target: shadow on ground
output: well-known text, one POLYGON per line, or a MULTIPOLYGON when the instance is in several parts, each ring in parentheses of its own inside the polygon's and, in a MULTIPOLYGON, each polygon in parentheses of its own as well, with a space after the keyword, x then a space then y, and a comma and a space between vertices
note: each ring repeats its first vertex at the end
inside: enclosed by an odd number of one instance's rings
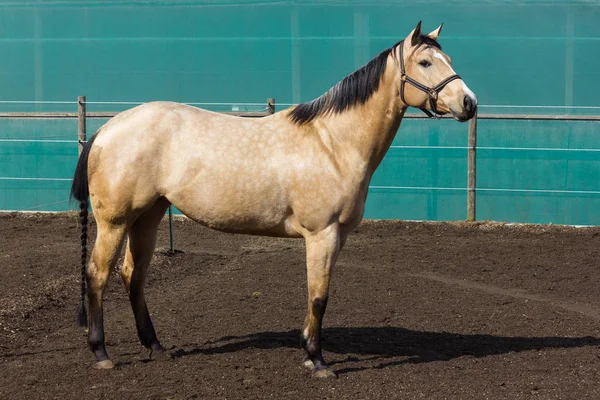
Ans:
MULTIPOLYGON (((324 330, 324 351, 348 356, 334 364, 340 364, 379 360, 377 365, 351 367, 346 366, 335 372, 344 373, 366 369, 383 368, 408 363, 423 363, 439 361, 446 361, 465 356, 480 357, 517 352, 557 348, 573 348, 600 345, 600 338, 588 337, 509 337, 486 335, 459 334, 455 333, 418 331, 395 327, 364 327, 360 328, 334 327, 324 330)), ((204 347, 187 350, 178 350, 174 352, 174 357, 184 357, 188 355, 230 353, 250 348, 264 349, 281 348, 300 348, 300 330, 284 332, 263 332, 240 336, 228 336, 206 343, 204 347)))

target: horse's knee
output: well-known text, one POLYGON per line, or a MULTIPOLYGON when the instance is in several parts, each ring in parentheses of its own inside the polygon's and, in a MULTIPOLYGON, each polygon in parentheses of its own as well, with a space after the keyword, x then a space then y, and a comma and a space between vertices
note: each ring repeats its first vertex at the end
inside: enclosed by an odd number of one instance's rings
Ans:
POLYGON ((317 318, 321 319, 323 316, 325 312, 327 305, 328 299, 327 295, 322 297, 317 297, 312 300, 312 314, 317 318))

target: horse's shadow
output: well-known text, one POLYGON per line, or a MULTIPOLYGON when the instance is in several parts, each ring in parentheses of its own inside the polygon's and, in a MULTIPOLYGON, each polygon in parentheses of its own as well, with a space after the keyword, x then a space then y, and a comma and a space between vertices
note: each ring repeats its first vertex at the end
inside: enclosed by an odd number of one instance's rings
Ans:
MULTIPOLYGON (((422 363, 438 361, 446 361, 465 356, 482 357, 517 352, 558 348, 573 348, 600 345, 600 338, 588 337, 509 337, 480 334, 462 334, 443 332, 418 331, 395 327, 331 327, 323 330, 324 351, 348 356, 335 364, 360 362, 369 366, 345 367, 335 372, 342 373, 374 368, 383 368, 406 363, 422 363), (379 360, 379 364, 373 364, 374 360, 379 360)), ((299 348, 300 331, 294 330, 285 332, 263 332, 240 336, 228 336, 206 343, 204 347, 187 350, 178 350, 173 353, 176 358, 197 354, 214 354, 235 352, 250 348, 266 349, 277 348, 299 348)))

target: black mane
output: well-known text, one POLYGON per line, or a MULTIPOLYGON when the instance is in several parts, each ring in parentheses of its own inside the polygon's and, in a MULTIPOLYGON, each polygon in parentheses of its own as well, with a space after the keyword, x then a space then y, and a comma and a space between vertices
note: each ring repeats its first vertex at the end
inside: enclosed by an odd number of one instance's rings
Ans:
MULTIPOLYGON (((351 108, 352 106, 364 104, 371 97, 374 92, 378 90, 381 79, 385 72, 388 55, 402 43, 402 40, 389 48, 384 50, 377 55, 367 64, 346 77, 327 92, 321 96, 309 102, 297 105, 288 115, 291 121, 299 125, 307 123, 322 115, 329 113, 341 113, 351 108)), ((420 35, 420 45, 428 45, 441 49, 439 43, 425 35, 420 35)))

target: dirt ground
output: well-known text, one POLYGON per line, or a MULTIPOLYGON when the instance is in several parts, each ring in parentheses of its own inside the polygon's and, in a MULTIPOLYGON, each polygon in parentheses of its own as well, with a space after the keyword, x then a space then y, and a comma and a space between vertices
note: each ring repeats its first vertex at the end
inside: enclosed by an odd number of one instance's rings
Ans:
POLYGON ((118 275, 113 273, 105 297, 105 324, 108 353, 118 366, 112 371, 91 370, 93 359, 82 330, 75 325, 79 291, 79 231, 77 214, 0 214, 0 399, 152 398, 157 399, 216 398, 337 399, 570 399, 600 399, 600 228, 571 228, 552 226, 520 226, 486 223, 446 223, 364 222, 350 237, 335 269, 324 327, 324 355, 339 375, 339 379, 317 380, 299 365, 304 355, 298 342, 307 304, 303 241, 216 233, 185 219, 175 219, 175 244, 180 253, 168 256, 168 226, 164 220, 146 291, 151 314, 160 340, 175 357, 168 361, 151 361, 137 339, 133 315, 118 275))

